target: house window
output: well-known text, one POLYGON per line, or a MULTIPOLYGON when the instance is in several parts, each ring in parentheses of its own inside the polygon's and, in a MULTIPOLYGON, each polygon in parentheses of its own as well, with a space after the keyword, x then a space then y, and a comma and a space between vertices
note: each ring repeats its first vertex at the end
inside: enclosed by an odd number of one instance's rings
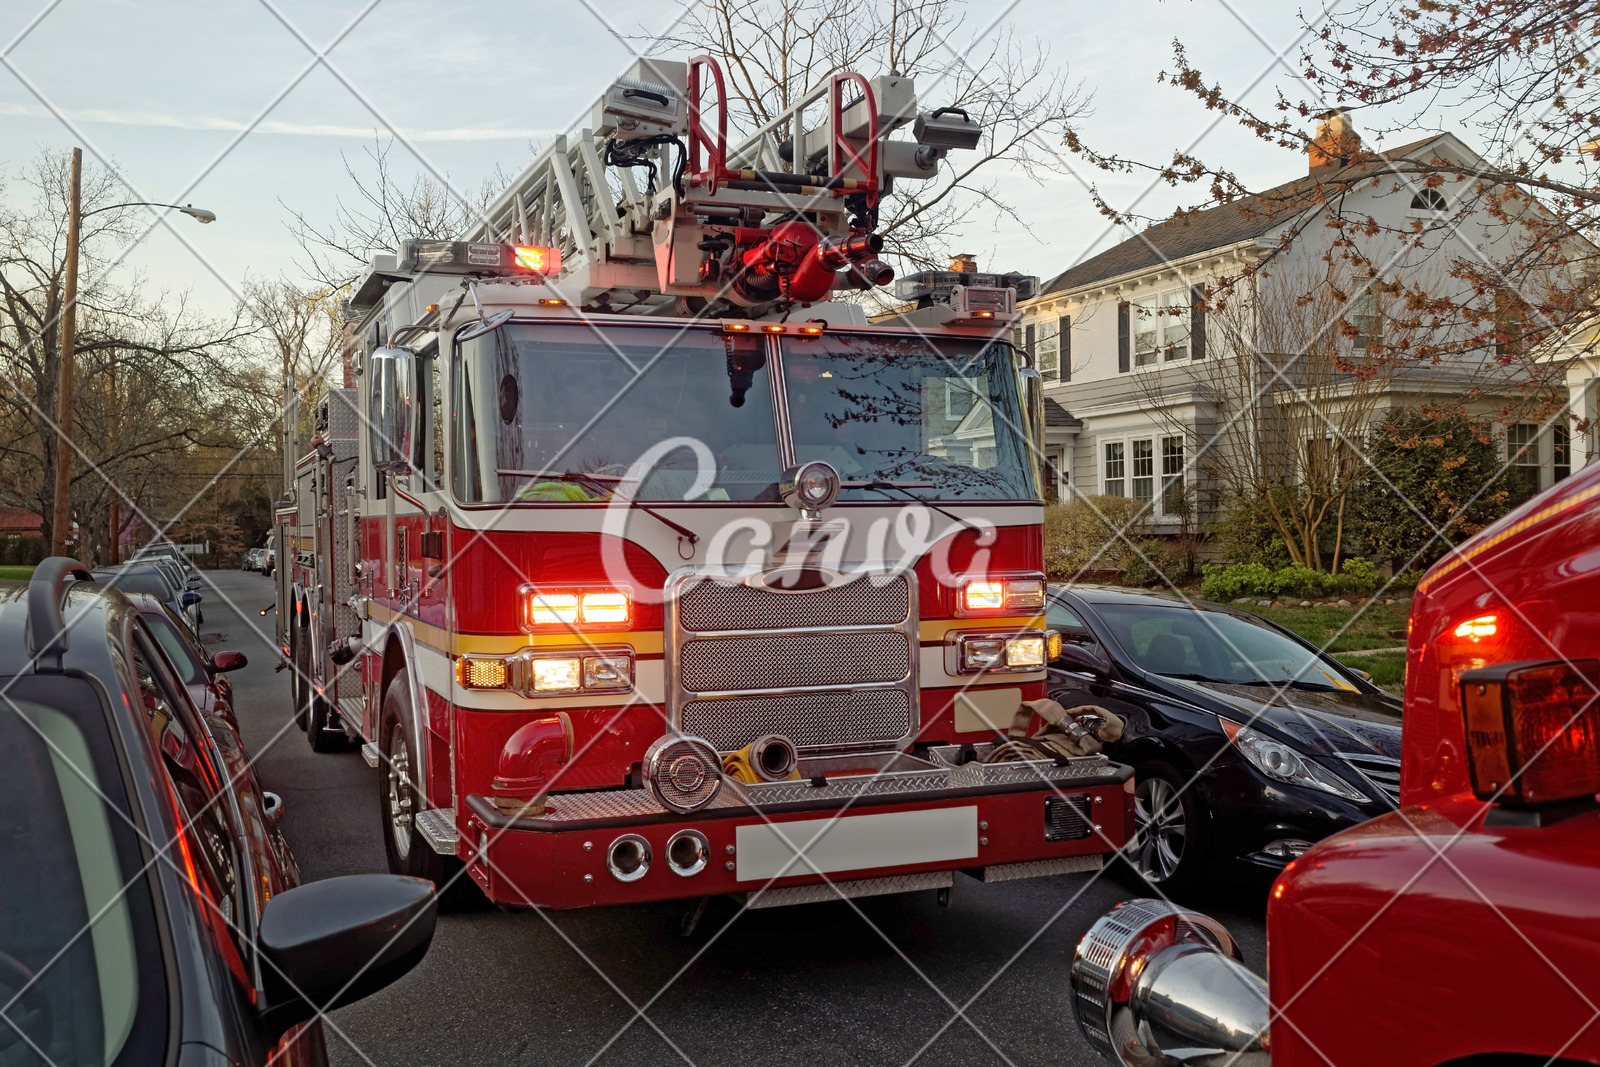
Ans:
POLYGON ((1562 480, 1571 475, 1571 451, 1570 430, 1563 422, 1557 422, 1552 429, 1552 456, 1553 482, 1562 480))
POLYGON ((1048 502, 1057 502, 1060 498, 1060 489, 1062 462, 1061 449, 1050 449, 1045 453, 1044 468, 1044 479, 1045 497, 1048 502))
POLYGON ((1349 324, 1356 331, 1352 342, 1357 350, 1367 351, 1380 339, 1381 325, 1379 317, 1376 296, 1370 288, 1364 286, 1351 301, 1349 309, 1349 324))
POLYGON ((945 420, 958 422, 970 412, 974 405, 977 395, 976 391, 981 383, 976 379, 943 379, 945 395, 945 420))
POLYGON ((1161 510, 1167 517, 1180 517, 1185 509, 1184 456, 1185 450, 1184 439, 1176 435, 1161 438, 1162 497, 1161 510))
POLYGON ((1136 366, 1150 366, 1162 362, 1188 358, 1190 351, 1190 293, 1186 288, 1163 293, 1158 297, 1137 303, 1132 307, 1135 319, 1134 340, 1134 362, 1136 366))
POLYGON ((1035 354, 1035 362, 1036 368, 1042 377, 1052 380, 1058 378, 1059 352, 1058 323, 1053 322, 1041 322, 1038 326, 1035 354))
POLYGON ((1105 443, 1105 463, 1103 483, 1103 491, 1105 495, 1116 496, 1125 496, 1125 476, 1124 443, 1120 442, 1105 443))
POLYGON ((1448 211, 1448 200, 1438 189, 1424 188, 1414 195, 1409 206, 1412 210, 1436 213, 1442 213, 1448 211))
POLYGON ((1508 487, 1511 491, 1513 502, 1519 503, 1539 493, 1541 468, 1539 453, 1538 426, 1530 423, 1512 425, 1508 429, 1508 450, 1510 457, 1510 466, 1508 472, 1508 487))
POLYGON ((1149 439, 1132 440, 1132 496, 1142 502, 1152 501, 1154 486, 1154 455, 1153 440, 1149 439))

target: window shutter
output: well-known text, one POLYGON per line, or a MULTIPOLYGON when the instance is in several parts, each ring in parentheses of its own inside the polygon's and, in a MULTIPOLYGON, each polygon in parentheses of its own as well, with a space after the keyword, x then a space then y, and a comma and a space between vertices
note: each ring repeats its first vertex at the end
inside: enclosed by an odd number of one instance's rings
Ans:
POLYGON ((1034 359, 1036 346, 1036 325, 1030 324, 1025 327, 1025 333, 1024 348, 1031 361, 1034 359))
POLYGON ((1058 319, 1059 367, 1059 380, 1063 382, 1071 382, 1071 316, 1063 316, 1058 319))
POLYGON ((1199 360, 1206 358, 1206 341, 1205 328, 1206 318, 1204 302, 1205 290, 1203 285, 1192 285, 1191 289, 1190 350, 1192 359, 1199 360))
POLYGON ((1127 373, 1130 369, 1130 311, 1128 302, 1119 302, 1117 314, 1118 344, 1118 373, 1127 373))

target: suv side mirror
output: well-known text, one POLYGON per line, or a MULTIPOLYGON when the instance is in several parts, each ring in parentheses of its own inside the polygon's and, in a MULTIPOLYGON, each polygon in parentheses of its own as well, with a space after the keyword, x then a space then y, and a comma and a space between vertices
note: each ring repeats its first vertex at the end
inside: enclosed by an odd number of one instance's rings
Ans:
POLYGON ((434 934, 437 909, 436 887, 428 880, 397 875, 366 874, 337 877, 304 884, 273 897, 262 912, 257 943, 264 958, 262 969, 266 992, 261 1017, 274 1038, 322 1011, 354 1002, 390 984, 413 968, 426 952, 434 934))
POLYGON ((1104 679, 1111 674, 1111 663, 1099 649, 1071 642, 1064 642, 1060 654, 1052 665, 1071 671, 1089 674, 1097 679, 1104 679))
POLYGON ((247 657, 241 652, 224 650, 213 656, 209 665, 212 673, 223 673, 243 668, 248 664, 247 657))
POLYGON ((183 607, 189 607, 197 605, 201 602, 201 594, 191 591, 186 591, 180 594, 180 602, 183 607))

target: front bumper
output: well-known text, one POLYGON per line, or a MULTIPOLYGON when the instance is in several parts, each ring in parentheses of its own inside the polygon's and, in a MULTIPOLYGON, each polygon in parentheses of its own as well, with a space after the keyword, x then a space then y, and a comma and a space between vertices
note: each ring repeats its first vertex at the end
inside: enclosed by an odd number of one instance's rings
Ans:
POLYGON ((1301 840, 1313 843, 1393 809, 1380 799, 1364 805, 1315 789, 1274 781, 1236 758, 1218 760, 1205 779, 1213 824, 1213 856, 1245 870, 1276 872, 1286 865, 1288 858, 1269 855, 1263 849, 1274 841, 1301 840))
MULTIPOLYGON (((728 783, 710 806, 686 816, 667 811, 642 789, 552 795, 543 816, 505 816, 485 796, 469 796, 462 817, 461 855, 482 890, 498 904, 562 909, 724 894, 751 894, 750 903, 825 899, 833 894, 858 895, 949 885, 948 872, 965 870, 991 881, 1099 868, 1099 858, 1120 848, 1132 826, 1131 769, 1098 756, 1051 762, 946 765, 936 756, 932 763, 901 756, 895 765, 918 768, 747 785, 728 783), (709 861, 694 875, 678 875, 667 861, 667 841, 686 828, 700 832, 710 845, 709 861), (610 846, 625 834, 645 840, 653 859, 647 872, 622 882, 607 869, 610 846), (822 895, 787 892, 805 886, 822 886, 822 895)), ((816 772, 809 760, 802 763, 801 774, 816 772)))

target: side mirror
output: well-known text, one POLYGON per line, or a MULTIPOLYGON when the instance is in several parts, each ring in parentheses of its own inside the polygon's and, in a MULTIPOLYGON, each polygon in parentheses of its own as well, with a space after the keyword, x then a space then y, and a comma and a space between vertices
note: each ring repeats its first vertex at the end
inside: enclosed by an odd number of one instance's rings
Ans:
POLYGON ((1346 670, 1365 681, 1372 682, 1372 676, 1370 672, 1356 668, 1346 667, 1346 670))
POLYGON ((1034 475, 1038 480, 1036 487, 1043 499, 1042 460, 1045 454, 1045 422, 1043 381, 1038 371, 1030 365, 1019 368, 1018 373, 1022 388, 1027 424, 1032 447, 1034 475))
POLYGON ((1102 680, 1111 674, 1111 663, 1099 649, 1071 642, 1064 642, 1059 655, 1052 665, 1071 671, 1088 674, 1102 680))
POLYGON ((212 659, 209 666, 213 673, 223 673, 243 668, 248 664, 247 657, 242 652, 225 650, 217 653, 212 659))
POLYGON ((190 607, 198 605, 202 599, 200 594, 192 591, 185 591, 180 596, 180 602, 183 607, 190 607))
POLYGON ((392 983, 413 968, 426 953, 436 928, 437 898, 434 885, 427 880, 397 875, 364 874, 337 877, 304 884, 273 897, 262 912, 258 936, 266 994, 261 1010, 264 1023, 274 1037, 321 1011, 352 1003, 392 983))
POLYGON ((393 473, 408 473, 412 446, 413 421, 412 406, 416 360, 412 350, 401 347, 384 347, 375 350, 369 358, 366 374, 369 382, 369 447, 375 469, 393 473))

